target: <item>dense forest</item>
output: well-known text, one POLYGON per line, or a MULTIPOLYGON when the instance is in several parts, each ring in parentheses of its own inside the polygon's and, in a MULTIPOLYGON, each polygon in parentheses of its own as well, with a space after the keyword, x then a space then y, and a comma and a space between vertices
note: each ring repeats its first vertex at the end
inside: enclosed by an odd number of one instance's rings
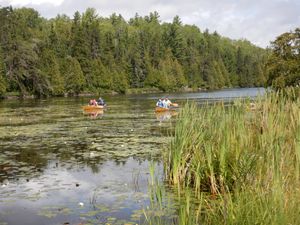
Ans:
POLYGON ((171 23, 161 22, 158 13, 154 12, 142 17, 137 14, 127 21, 120 15, 112 14, 108 19, 97 15, 95 9, 89 8, 83 13, 75 12, 73 18, 63 15, 58 15, 52 19, 42 18, 36 10, 29 8, 22 8, 2 7, 0 11, 0 97, 13 92, 23 95, 48 96, 74 95, 85 92, 94 93, 101 93, 111 91, 122 93, 131 88, 155 88, 162 91, 172 91, 187 87, 191 88, 214 89, 226 87, 240 87, 263 86, 267 81, 265 65, 268 55, 266 50, 258 47, 245 40, 233 40, 221 36, 216 32, 211 33, 207 30, 202 31, 194 25, 184 25, 178 16, 174 17, 171 23))

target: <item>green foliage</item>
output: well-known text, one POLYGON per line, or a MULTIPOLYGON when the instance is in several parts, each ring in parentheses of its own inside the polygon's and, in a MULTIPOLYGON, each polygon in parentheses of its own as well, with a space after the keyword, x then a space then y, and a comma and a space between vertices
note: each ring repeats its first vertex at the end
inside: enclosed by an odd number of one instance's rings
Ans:
POLYGON ((145 82, 146 86, 152 87, 156 87, 164 91, 173 91, 186 85, 187 83, 185 79, 184 74, 182 67, 177 60, 178 59, 171 59, 172 55, 170 51, 167 53, 166 58, 161 60, 159 63, 158 68, 156 69, 150 66, 148 67, 149 74, 145 82))
POLYGON ((125 74, 121 71, 113 70, 115 71, 111 71, 111 75, 113 76, 113 90, 120 93, 125 93, 126 89, 129 87, 128 82, 128 80, 126 78, 126 74, 125 74))
POLYGON ((182 23, 181 22, 179 16, 175 16, 173 19, 173 20, 172 24, 167 24, 165 25, 164 38, 165 46, 170 49, 171 49, 173 55, 178 59, 182 59, 183 43, 183 36, 181 32, 182 23))
POLYGON ((0 48, 0 97, 1 97, 5 94, 7 86, 7 83, 5 78, 6 74, 6 70, 4 60, 4 58, 2 54, 1 47, 0 48))
POLYGON ((300 84, 300 28, 296 28, 295 31, 288 32, 281 35, 273 42, 271 48, 272 52, 268 60, 267 66, 268 74, 268 84, 278 89, 283 88, 289 86, 295 86, 300 84))
POLYGON ((72 95, 75 94, 79 94, 84 89, 85 81, 83 73, 81 69, 81 67, 77 59, 69 56, 66 59, 63 63, 62 70, 61 74, 65 74, 65 89, 67 93, 72 95))
POLYGON ((41 62, 40 63, 41 69, 44 73, 50 83, 50 87, 51 95, 58 96, 60 96, 64 94, 64 81, 62 76, 60 72, 59 64, 55 55, 54 51, 46 49, 42 52, 42 53, 40 57, 41 62))
POLYGON ((154 12, 144 17, 138 15, 126 22, 121 15, 112 14, 108 19, 98 16, 95 9, 89 8, 82 14, 76 11, 72 19, 65 15, 59 15, 55 18, 48 20, 41 17, 38 12, 33 9, 27 8, 14 9, 10 7, 2 7, 0 11, 0 43, 2 47, 7 77, 7 91, 19 91, 22 95, 33 94, 38 96, 53 95, 62 95, 66 93, 77 94, 81 91, 95 92, 110 91, 125 92, 127 88, 135 88, 154 87, 166 91, 177 90, 187 86, 195 88, 203 87, 212 89, 235 86, 260 86, 265 82, 264 65, 266 51, 257 47, 246 41, 233 41, 222 37, 215 32, 211 34, 206 30, 203 34, 197 26, 183 25, 179 17, 175 16, 172 23, 161 23, 158 12, 154 12), (72 68, 66 62, 76 67, 72 68), (76 79, 72 80, 73 75, 76 79))
POLYGON ((32 93, 38 96, 47 95, 49 90, 49 84, 46 76, 40 71, 38 67, 39 57, 37 50, 37 43, 24 41, 19 41, 15 43, 15 48, 9 52, 6 59, 9 66, 8 74, 8 78, 11 84, 16 90, 21 92, 22 96, 32 93))

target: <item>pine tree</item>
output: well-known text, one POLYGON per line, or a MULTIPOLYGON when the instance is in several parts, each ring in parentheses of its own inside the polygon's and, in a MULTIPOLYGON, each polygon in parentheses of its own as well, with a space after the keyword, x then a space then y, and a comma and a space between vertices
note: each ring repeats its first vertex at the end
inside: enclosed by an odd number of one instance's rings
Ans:
POLYGON ((90 54, 88 43, 87 33, 85 32, 84 31, 81 20, 81 16, 79 12, 77 10, 74 15, 74 18, 72 24, 70 41, 71 43, 71 53, 72 57, 75 57, 82 65, 83 63, 83 62, 89 58, 90 54))
POLYGON ((171 76, 174 76, 176 84, 175 82, 175 88, 180 88, 184 87, 187 83, 185 78, 183 69, 179 62, 178 62, 176 58, 175 60, 171 62, 171 66, 172 70, 171 76))
POLYGON ((182 23, 179 17, 177 16, 176 16, 173 18, 173 22, 166 27, 166 30, 164 35, 165 43, 166 46, 171 49, 173 55, 179 60, 183 59, 182 58, 183 44, 183 39, 180 30, 182 23))

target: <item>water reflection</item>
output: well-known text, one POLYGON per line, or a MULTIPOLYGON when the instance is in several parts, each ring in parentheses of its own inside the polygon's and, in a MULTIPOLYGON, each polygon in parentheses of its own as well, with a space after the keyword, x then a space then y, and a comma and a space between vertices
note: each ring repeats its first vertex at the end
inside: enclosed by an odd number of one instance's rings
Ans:
POLYGON ((155 113, 156 117, 156 119, 160 122, 167 121, 171 119, 173 117, 177 115, 178 115, 179 112, 177 111, 166 111, 164 112, 157 112, 155 113))
MULTIPOLYGON (((0 223, 5 222, 9 224, 62 224, 67 222, 71 224, 88 223, 94 224, 105 223, 124 224, 129 221, 139 223, 143 221, 140 210, 149 203, 148 193, 149 161, 156 160, 157 176, 162 178, 162 166, 159 160, 161 153, 162 146, 167 143, 175 121, 177 112, 154 113, 156 100, 160 95, 149 95, 113 96, 104 96, 110 108, 106 111, 83 113, 81 106, 87 103, 88 98, 55 98, 44 100, 27 100, 21 101, 13 100, 0 102, 0 223)), ((188 94, 173 94, 168 97, 182 105, 188 97, 198 100, 199 93, 188 94)), ((253 89, 251 96, 258 93, 257 89, 253 89)))
POLYGON ((104 113, 104 109, 96 109, 92 110, 83 110, 83 114, 88 116, 92 119, 100 118, 101 119, 103 117, 104 113))

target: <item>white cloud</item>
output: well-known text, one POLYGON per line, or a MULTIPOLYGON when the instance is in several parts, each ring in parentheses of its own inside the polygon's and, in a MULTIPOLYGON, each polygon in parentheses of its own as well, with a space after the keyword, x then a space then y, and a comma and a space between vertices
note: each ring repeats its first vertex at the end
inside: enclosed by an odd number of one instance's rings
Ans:
POLYGON ((64 0, 8 0, 8 3, 14 6, 22 6, 31 5, 29 4, 34 5, 41 5, 47 3, 52 4, 56 6, 60 5, 64 0))

